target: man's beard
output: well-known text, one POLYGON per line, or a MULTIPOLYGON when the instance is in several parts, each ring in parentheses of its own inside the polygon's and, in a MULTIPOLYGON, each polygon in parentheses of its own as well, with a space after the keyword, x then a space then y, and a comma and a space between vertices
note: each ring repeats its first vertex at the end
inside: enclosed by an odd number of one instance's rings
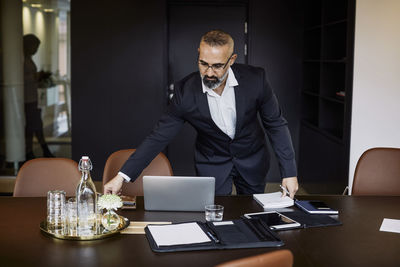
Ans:
POLYGON ((210 77, 206 75, 201 75, 202 80, 205 86, 210 89, 213 90, 219 87, 224 81, 228 74, 228 71, 226 71, 224 75, 220 78, 219 78, 216 76, 212 76, 210 77))

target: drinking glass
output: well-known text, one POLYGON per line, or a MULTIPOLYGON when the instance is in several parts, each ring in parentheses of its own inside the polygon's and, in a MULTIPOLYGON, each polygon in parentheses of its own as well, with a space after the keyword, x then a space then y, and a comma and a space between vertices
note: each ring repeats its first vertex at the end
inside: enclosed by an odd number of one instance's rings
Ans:
POLYGON ((53 191, 48 191, 47 196, 47 225, 49 230, 63 230, 65 225, 65 217, 66 219, 65 212, 65 195, 66 195, 65 191, 59 190, 51 190, 53 191))
POLYGON ((205 207, 205 215, 206 221, 212 221, 210 222, 217 221, 222 221, 223 217, 224 207, 221 205, 208 205, 206 206, 205 207))
POLYGON ((77 207, 76 198, 74 197, 70 198, 69 198, 66 205, 66 219, 67 223, 68 235, 75 236, 77 235, 77 207))

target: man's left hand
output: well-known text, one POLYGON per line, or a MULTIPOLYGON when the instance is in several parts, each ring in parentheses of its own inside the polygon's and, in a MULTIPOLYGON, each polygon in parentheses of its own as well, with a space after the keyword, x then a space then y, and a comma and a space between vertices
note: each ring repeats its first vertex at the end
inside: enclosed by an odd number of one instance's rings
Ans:
MULTIPOLYGON (((298 190, 298 182, 297 177, 287 177, 282 179, 282 186, 288 190, 290 194, 290 198, 294 199, 295 194, 298 190)), ((286 194, 285 190, 283 193, 283 196, 287 195, 286 194)))

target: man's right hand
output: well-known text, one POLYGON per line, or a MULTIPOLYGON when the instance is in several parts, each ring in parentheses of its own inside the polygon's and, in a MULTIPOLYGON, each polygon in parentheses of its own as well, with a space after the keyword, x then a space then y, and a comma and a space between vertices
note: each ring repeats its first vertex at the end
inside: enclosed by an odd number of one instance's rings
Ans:
POLYGON ((121 192, 124 179, 122 176, 118 175, 115 176, 115 177, 106 184, 104 186, 104 194, 118 194, 118 196, 121 192))

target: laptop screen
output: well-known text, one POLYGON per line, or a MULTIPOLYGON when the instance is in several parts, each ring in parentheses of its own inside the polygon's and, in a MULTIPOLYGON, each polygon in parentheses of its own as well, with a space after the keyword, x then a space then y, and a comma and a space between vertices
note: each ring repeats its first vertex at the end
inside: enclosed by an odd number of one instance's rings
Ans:
POLYGON ((206 205, 214 204, 215 188, 215 177, 199 177, 177 176, 143 176, 144 204, 145 210, 179 211, 204 211, 206 205))

